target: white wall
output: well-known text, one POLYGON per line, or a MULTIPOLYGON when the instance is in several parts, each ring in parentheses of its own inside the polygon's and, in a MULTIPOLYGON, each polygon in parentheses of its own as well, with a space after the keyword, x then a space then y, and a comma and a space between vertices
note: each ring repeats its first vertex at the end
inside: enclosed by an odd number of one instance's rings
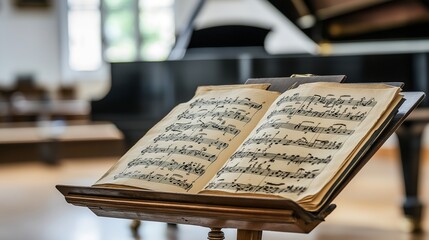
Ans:
POLYGON ((17 9, 12 5, 13 1, 0 1, 0 85, 9 87, 13 85, 17 74, 33 74, 38 84, 49 87, 54 87, 58 85, 61 78, 60 65, 60 39, 58 18, 56 8, 56 1, 52 1, 52 6, 47 9, 17 9))

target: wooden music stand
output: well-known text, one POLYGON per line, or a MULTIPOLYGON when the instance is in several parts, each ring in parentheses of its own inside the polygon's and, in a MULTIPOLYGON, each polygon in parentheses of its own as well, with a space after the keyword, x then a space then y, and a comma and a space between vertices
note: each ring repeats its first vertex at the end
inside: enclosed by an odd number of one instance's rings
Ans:
MULTIPOLYGON (((64 195, 67 202, 79 206, 87 207, 98 216, 143 220, 182 224, 187 224, 207 227, 211 229, 208 235, 208 240, 218 240, 225 239, 221 228, 237 228, 237 240, 262 240, 262 230, 301 233, 309 233, 335 209, 336 205, 330 203, 369 160, 388 138, 402 123, 410 113, 424 98, 424 92, 403 92, 405 100, 392 120, 383 130, 379 136, 362 156, 342 178, 341 184, 335 189, 319 212, 308 212, 292 201, 285 199, 259 198, 186 194, 178 193, 149 191, 136 189, 124 189, 100 187, 86 187, 57 185, 57 189, 64 195)), ((346 78, 342 76, 326 76, 324 77, 292 78, 270 79, 250 79, 248 83, 268 82, 272 83, 270 90, 284 91, 298 83, 317 81, 333 81, 340 82, 346 78)))

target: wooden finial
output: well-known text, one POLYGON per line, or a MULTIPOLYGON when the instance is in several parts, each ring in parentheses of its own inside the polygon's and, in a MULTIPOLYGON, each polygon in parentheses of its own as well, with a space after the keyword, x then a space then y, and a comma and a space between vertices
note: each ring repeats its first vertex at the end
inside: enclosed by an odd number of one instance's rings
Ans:
POLYGON ((224 240, 225 238, 224 239, 224 234, 221 230, 221 228, 211 228, 211 230, 208 234, 208 240, 224 240))

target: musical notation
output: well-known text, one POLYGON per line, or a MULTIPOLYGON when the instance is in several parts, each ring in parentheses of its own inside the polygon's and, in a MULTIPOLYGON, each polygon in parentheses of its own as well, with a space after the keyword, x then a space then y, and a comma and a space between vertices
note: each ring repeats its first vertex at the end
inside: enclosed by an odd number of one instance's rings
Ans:
POLYGON ((158 167, 162 170, 165 168, 169 170, 169 171, 173 171, 177 170, 185 172, 188 176, 190 174, 194 174, 200 176, 201 176, 205 173, 205 169, 206 165, 199 163, 191 161, 192 162, 184 162, 180 163, 176 161, 173 158, 171 161, 163 160, 152 158, 136 158, 127 164, 128 168, 131 168, 137 166, 145 166, 146 169, 150 166, 158 167))
POLYGON ((186 179, 182 180, 178 178, 182 178, 184 177, 179 174, 174 174, 170 176, 168 173, 164 175, 151 172, 149 174, 145 174, 140 171, 135 170, 137 171, 127 172, 122 172, 115 175, 114 175, 113 179, 115 180, 121 178, 136 179, 159 183, 164 184, 172 185, 183 189, 187 191, 188 191, 192 188, 193 184, 187 182, 188 180, 186 179))
POLYGON ((355 133, 355 129, 365 120, 368 114, 377 103, 374 98, 357 97, 345 94, 341 95, 327 94, 304 96, 296 93, 281 98, 275 103, 277 107, 271 110, 265 117, 265 122, 256 129, 255 134, 243 142, 240 149, 231 156, 230 160, 217 174, 210 186, 219 190, 223 188, 235 191, 246 192, 265 191, 265 193, 279 193, 283 187, 267 181, 270 177, 280 180, 295 179, 288 184, 294 183, 298 190, 285 189, 285 192, 300 194, 305 192, 311 181, 304 181, 305 186, 296 186, 297 182, 303 179, 315 179, 333 159, 337 152, 344 147, 345 142, 355 133), (256 180, 247 184, 237 184, 242 177, 247 182, 251 175, 257 179, 262 176, 263 180, 256 180), (232 175, 237 177, 233 182, 228 182, 224 179, 230 179, 232 175), (288 165, 299 165, 298 171, 295 166, 288 167, 288 165), (226 178, 224 174, 230 174, 226 178), (305 149, 315 149, 310 151, 305 149))
POLYGON ((230 160, 217 174, 215 180, 208 184, 209 188, 220 190, 227 189, 240 192, 289 193, 301 194, 306 191, 311 181, 304 181, 305 186, 295 184, 302 179, 315 179, 333 159, 337 151, 343 148, 346 140, 353 136, 356 127, 364 121, 368 114, 377 103, 374 98, 366 99, 365 97, 359 98, 348 95, 336 95, 332 94, 303 96, 298 93, 280 98, 276 103, 277 107, 272 110, 265 118, 265 122, 256 129, 255 134, 246 140, 238 151, 231 156, 230 160), (248 184, 239 184, 240 179, 249 179, 250 175, 264 179, 252 181, 248 184), (295 179, 289 182, 289 188, 285 188, 280 180, 295 179), (273 183, 266 180, 271 178, 278 179, 279 183, 273 183), (236 178, 233 182, 229 182, 224 179, 236 178), (306 148, 324 151, 314 151, 304 150, 306 148), (295 166, 287 167, 292 164, 299 166, 298 171, 295 166), (346 122, 355 122, 350 124, 346 122))
POLYGON ((262 108, 262 104, 257 104, 259 103, 254 102, 249 98, 239 99, 239 97, 233 98, 226 97, 226 98, 221 100, 217 100, 213 98, 206 100, 202 98, 198 99, 194 101, 190 104, 191 108, 192 108, 196 106, 203 107, 201 106, 218 105, 223 105, 227 104, 232 105, 240 105, 259 110, 262 108))
POLYGON ((197 124, 185 123, 175 123, 165 128, 166 131, 183 131, 191 129, 192 130, 197 130, 195 129, 204 130, 213 130, 223 132, 223 135, 228 134, 230 134, 236 136, 242 131, 238 129, 237 129, 235 125, 224 125, 218 124, 214 122, 209 122, 205 123, 201 121, 199 122, 202 122, 197 124))
POLYGON ((296 93, 291 96, 285 96, 276 102, 276 105, 279 106, 285 103, 296 103, 301 104, 306 103, 315 105, 320 104, 325 108, 331 108, 337 106, 350 106, 354 109, 358 107, 374 107, 377 103, 374 98, 367 99, 363 97, 359 99, 355 99, 350 95, 343 95, 336 97, 332 94, 328 94, 325 96, 318 95, 308 96, 302 96, 298 93, 296 93))
POLYGON ((198 158, 211 162, 215 161, 217 159, 217 155, 208 153, 209 152, 205 152, 207 149, 203 147, 201 150, 192 149, 188 149, 194 146, 190 145, 188 146, 186 145, 179 147, 177 146, 164 148, 150 145, 146 148, 142 150, 141 149, 141 154, 152 153, 163 153, 168 155, 166 156, 169 156, 173 154, 176 154, 190 156, 198 158))
POLYGON ((284 103, 290 103, 294 102, 299 104, 308 97, 301 97, 299 93, 296 93, 291 96, 285 96, 281 98, 276 103, 277 106, 279 106, 283 104, 284 103))
POLYGON ((167 121, 170 124, 165 124, 163 128, 164 132, 154 135, 147 144, 143 145, 139 155, 129 162, 121 175, 116 175, 116 177, 126 177, 144 180, 150 182, 159 182, 167 184, 183 185, 179 187, 187 188, 201 177, 219 157, 222 157, 222 152, 232 144, 238 144, 234 140, 242 132, 241 128, 251 121, 256 112, 262 109, 264 102, 257 103, 250 98, 236 97, 216 97, 209 98, 198 98, 188 104, 186 110, 171 116, 167 121), (154 169, 159 170, 163 173, 169 172, 164 177, 153 173, 147 174, 154 169), (184 183, 182 178, 176 178, 172 179, 168 174, 172 176, 176 173, 188 180, 184 183), (135 169, 142 172, 131 172, 135 169))
POLYGON ((302 137, 298 139, 294 140, 290 139, 287 139, 287 135, 283 138, 269 138, 265 137, 257 138, 251 138, 247 140, 247 141, 243 143, 243 146, 246 146, 250 144, 258 144, 281 145, 285 146, 289 145, 315 149, 339 149, 343 146, 343 142, 331 141, 327 140, 315 139, 313 141, 309 141, 306 137, 302 137))
POLYGON ((243 166, 227 166, 223 167, 219 172, 218 170, 217 176, 226 173, 246 173, 260 176, 271 177, 281 178, 283 180, 287 178, 290 179, 304 179, 313 179, 320 173, 319 169, 307 171, 303 168, 299 168, 296 172, 285 171, 279 170, 273 170, 268 167, 262 168, 260 165, 258 166, 253 165, 253 166, 250 165, 245 167, 243 166))
POLYGON ((311 108, 306 110, 304 106, 297 107, 287 106, 281 109, 272 111, 268 116, 267 119, 269 119, 277 115, 284 115, 290 119, 294 115, 319 118, 330 119, 342 120, 362 122, 365 119, 368 113, 367 111, 362 112, 362 111, 355 112, 351 111, 347 108, 343 110, 339 109, 331 109, 323 111, 318 111, 311 108))
POLYGON ((304 121, 299 123, 281 122, 268 122, 261 125, 256 131, 258 134, 262 130, 267 128, 282 129, 280 128, 292 130, 299 131, 305 134, 309 132, 314 133, 319 133, 339 135, 350 135, 354 133, 354 130, 347 129, 347 125, 340 123, 335 123, 327 127, 319 127, 320 123, 316 123, 311 121, 304 121))
POLYGON ((211 112, 206 111, 196 112, 192 112, 188 110, 185 111, 177 116, 177 120, 186 119, 193 119, 203 117, 211 117, 212 119, 216 118, 221 121, 225 118, 231 119, 239 121, 246 123, 249 123, 251 119, 252 118, 248 116, 250 113, 243 110, 239 109, 236 111, 225 109, 225 111, 221 112, 217 111, 211 112))
POLYGON ((172 141, 181 141, 194 142, 198 144, 204 143, 203 144, 208 144, 208 147, 215 146, 218 150, 228 148, 229 144, 224 142, 217 139, 204 138, 202 134, 191 136, 179 133, 174 133, 176 134, 162 134, 157 136, 153 141, 156 143, 159 141, 169 142, 172 141))
POLYGON ((305 156, 302 156, 298 154, 275 153, 261 152, 242 151, 238 151, 232 155, 231 158, 252 158, 248 161, 259 159, 269 159, 271 163, 277 160, 283 161, 287 161, 287 165, 291 164, 300 164, 307 163, 313 165, 324 164, 328 164, 332 159, 332 155, 328 155, 327 157, 320 157, 314 156, 310 153, 305 156))
POLYGON ((280 184, 275 183, 267 182, 263 185, 254 185, 249 183, 245 184, 244 183, 226 182, 211 182, 206 186, 206 190, 214 189, 219 190, 232 190, 236 192, 255 193, 265 193, 269 194, 292 193, 299 195, 306 191, 307 187, 296 185, 287 185, 284 183, 278 183, 280 184))

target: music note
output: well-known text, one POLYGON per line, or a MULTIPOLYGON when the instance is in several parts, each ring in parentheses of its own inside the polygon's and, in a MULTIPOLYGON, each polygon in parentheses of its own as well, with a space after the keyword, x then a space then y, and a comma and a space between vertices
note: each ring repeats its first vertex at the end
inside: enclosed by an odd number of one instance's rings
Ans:
POLYGON ((203 106, 216 105, 218 105, 216 106, 228 104, 229 105, 240 105, 259 110, 262 108, 262 104, 261 104, 254 102, 249 98, 240 99, 239 97, 233 98, 235 99, 231 98, 227 97, 227 98, 221 100, 217 100, 213 98, 206 100, 202 98, 201 99, 197 99, 191 103, 190 104, 191 108, 198 106, 199 107, 203 106))
POLYGON ((228 173, 248 173, 254 175, 270 177, 275 177, 283 180, 288 178, 295 179, 313 179, 320 173, 319 169, 307 171, 302 168, 295 172, 279 170, 273 170, 268 168, 264 168, 260 166, 226 166, 221 169, 217 174, 218 177, 223 174, 228 173))
POLYGON ((205 152, 206 149, 202 148, 201 150, 194 149, 190 149, 194 146, 190 145, 189 146, 185 145, 181 147, 176 146, 172 147, 159 147, 155 146, 150 146, 142 150, 141 151, 142 156, 143 155, 147 153, 160 153, 167 154, 167 156, 174 154, 189 156, 198 158, 211 162, 215 161, 217 159, 217 155, 208 153, 209 152, 205 152))
POLYGON ((214 189, 227 190, 231 190, 235 192, 250 193, 267 193, 271 194, 280 193, 294 193, 298 195, 304 193, 307 189, 307 187, 296 185, 290 185, 284 186, 284 183, 276 184, 277 183, 266 182, 266 185, 254 185, 249 183, 245 184, 244 183, 222 182, 211 182, 206 186, 206 190, 214 189))
POLYGON ((246 141, 243 145, 257 144, 257 145, 261 144, 272 145, 279 145, 288 146, 288 145, 308 148, 319 149, 339 149, 343 146, 343 142, 332 141, 317 139, 312 140, 314 141, 309 141, 305 136, 295 140, 289 139, 288 140, 287 136, 283 138, 268 138, 264 137, 258 138, 251 138, 247 140, 246 141))
POLYGON ((216 139, 206 138, 202 136, 208 135, 203 133, 192 136, 191 136, 184 134, 179 133, 167 134, 164 133, 155 137, 153 141, 156 143, 159 141, 170 142, 182 141, 200 144, 205 144, 209 146, 214 146, 218 149, 223 149, 228 148, 229 144, 218 139, 216 139))
POLYGON ((138 158, 131 161, 127 164, 128 168, 130 168, 138 166, 145 166, 146 168, 150 166, 153 167, 158 167, 162 170, 165 168, 171 171, 177 170, 186 172, 186 174, 194 174, 200 176, 201 176, 205 173, 205 169, 206 165, 199 163, 191 161, 192 162, 184 162, 180 163, 173 159, 171 161, 152 158, 138 158))
POLYGON ((181 180, 182 176, 178 174, 173 174, 171 177, 170 174, 162 175, 164 174, 159 174, 154 172, 150 172, 149 174, 142 173, 141 171, 135 170, 137 171, 127 172, 122 172, 115 175, 113 176, 114 180, 122 178, 135 179, 144 180, 149 182, 153 182, 172 185, 183 189, 187 191, 188 191, 192 188, 193 184, 192 183, 188 183, 188 179, 181 180))
POLYGON ((245 158, 264 159, 268 159, 273 162, 276 161, 285 161, 289 164, 297 164, 308 163, 313 165, 316 164, 325 164, 329 163, 332 159, 331 155, 324 157, 316 157, 311 154, 307 154, 306 156, 302 156, 298 154, 275 153, 260 152, 246 151, 238 151, 232 155, 230 159, 239 158, 245 158))

